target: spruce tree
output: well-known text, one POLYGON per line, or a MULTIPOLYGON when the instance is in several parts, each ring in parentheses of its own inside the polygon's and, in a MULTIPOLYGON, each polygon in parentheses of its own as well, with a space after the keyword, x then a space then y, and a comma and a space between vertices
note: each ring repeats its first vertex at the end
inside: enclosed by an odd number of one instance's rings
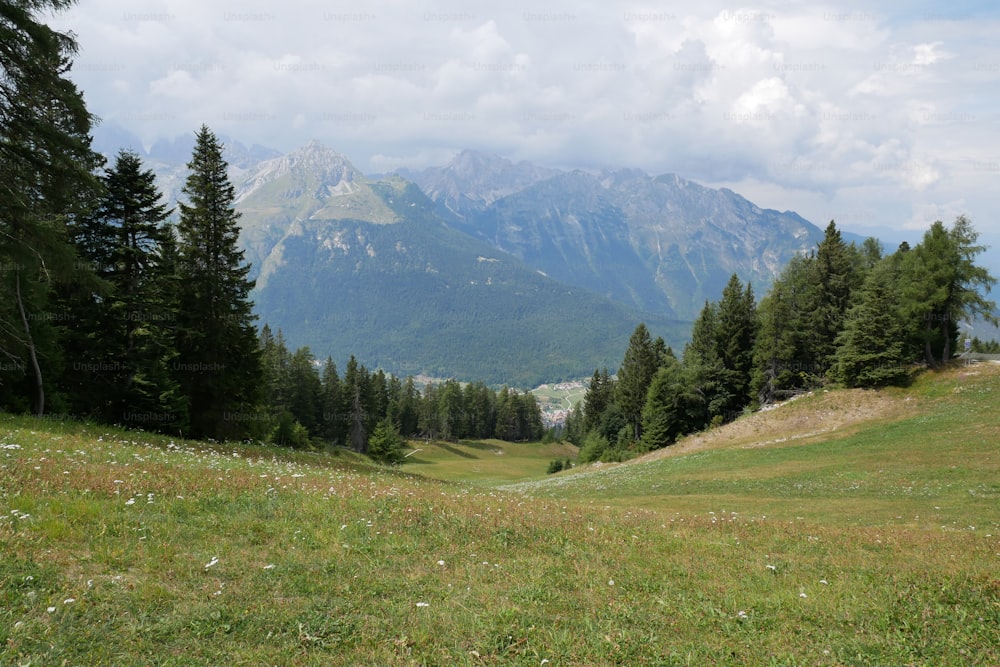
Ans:
POLYGON ((837 363, 833 370, 836 377, 850 387, 873 388, 890 385, 903 385, 908 379, 904 344, 905 332, 900 316, 900 295, 898 289, 898 281, 892 260, 883 260, 870 272, 861 289, 858 302, 848 311, 844 330, 838 338, 837 363))
POLYGON ((722 421, 727 406, 734 401, 734 390, 729 373, 724 365, 720 345, 719 304, 706 302, 693 326, 691 341, 684 347, 683 362, 697 388, 705 398, 707 410, 706 422, 717 416, 722 421))
POLYGON ((642 434, 642 412, 649 386, 658 366, 659 360, 648 330, 642 322, 637 327, 632 334, 621 365, 618 371, 618 379, 615 386, 615 396, 617 405, 632 430, 632 439, 639 440, 642 434))
POLYGON ((614 383, 605 367, 599 371, 595 370, 585 394, 583 401, 583 430, 588 431, 598 426, 604 413, 612 404, 614 400, 614 383))
POLYGON ((344 401, 344 393, 337 368, 332 358, 328 357, 324 365, 322 380, 323 438, 329 443, 335 445, 343 445, 346 441, 346 405, 344 401))
POLYGON ((745 288, 734 273, 723 292, 717 311, 716 336, 719 357, 726 372, 731 398, 722 408, 727 421, 752 401, 750 386, 753 369, 753 351, 758 329, 758 316, 752 286, 748 283, 745 288))
MULTIPOLYGON (((398 430, 403 437, 411 437, 417 435, 419 424, 420 396, 412 376, 408 376, 404 382, 401 391, 397 410, 398 430)), ((488 437, 479 435, 476 437, 488 437)))
MULTIPOLYGON (((62 356, 58 343, 59 326, 65 313, 56 308, 52 298, 55 288, 65 281, 91 280, 88 269, 77 262, 66 232, 66 220, 87 210, 100 190, 94 173, 102 161, 90 148, 91 117, 81 94, 67 76, 77 46, 72 35, 56 32, 38 20, 44 12, 68 8, 73 2, 62 0, 39 0, 31 2, 0 2, 0 407, 15 410, 29 409, 40 416, 46 409, 46 385, 61 372, 62 356)), ((68 363, 85 363, 85 359, 69 359, 68 363)))
POLYGON ((322 403, 322 383, 312 353, 308 347, 301 347, 292 355, 289 366, 290 394, 288 407, 299 423, 314 437, 320 437, 322 433, 321 423, 323 410, 322 403))
POLYGON ((249 295, 254 283, 247 278, 250 268, 237 244, 239 215, 234 208, 234 189, 229 180, 221 144, 207 127, 203 126, 198 132, 187 179, 182 191, 189 203, 180 203, 178 254, 178 273, 184 287, 179 297, 177 342, 178 358, 173 367, 189 406, 191 435, 198 437, 230 438, 243 436, 245 420, 229 416, 256 408, 262 373, 251 301, 249 295))
POLYGON ((831 221, 826 228, 824 239, 818 246, 813 264, 812 288, 814 300, 806 316, 809 358, 815 368, 816 375, 822 376, 835 363, 836 339, 843 328, 845 314, 852 304, 854 291, 860 286, 861 278, 859 253, 855 247, 845 244, 835 223, 831 221))
POLYGON ((101 293, 81 288, 65 300, 72 313, 73 326, 63 339, 76 358, 86 358, 92 362, 67 369, 63 384, 76 411, 105 421, 161 431, 182 432, 186 425, 186 405, 168 367, 173 360, 172 331, 177 315, 169 287, 172 280, 171 231, 166 221, 170 211, 163 202, 152 171, 144 168, 138 154, 123 150, 102 178, 105 190, 94 212, 78 217, 70 227, 78 252, 105 286, 101 293))
POLYGON ((370 375, 365 366, 358 363, 352 354, 347 364, 342 385, 344 396, 345 414, 347 430, 347 441, 351 449, 360 453, 367 453, 369 434, 371 426, 367 402, 370 390, 370 375))
POLYGON ((816 299, 814 258, 797 256, 788 263, 758 308, 758 329, 753 353, 754 365, 751 393, 761 403, 769 403, 788 393, 814 384, 820 371, 810 344, 812 320, 816 299))
POLYGON ((692 372, 676 361, 671 361, 657 371, 650 386, 643 410, 643 434, 639 444, 642 450, 649 451, 673 444, 679 436, 696 430, 702 426, 707 408, 703 395, 698 391, 696 378, 692 377, 692 372))

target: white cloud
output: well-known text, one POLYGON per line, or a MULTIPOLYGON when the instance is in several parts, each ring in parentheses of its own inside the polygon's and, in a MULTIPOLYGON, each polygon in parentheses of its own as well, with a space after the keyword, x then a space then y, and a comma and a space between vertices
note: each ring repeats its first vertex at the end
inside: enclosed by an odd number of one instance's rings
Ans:
POLYGON ((943 18, 860 4, 793 6, 768 2, 738 7, 716 0, 679 8, 644 2, 624 5, 556 0, 539 5, 521 0, 500 8, 433 0, 414 5, 378 0, 364 4, 310 0, 281 4, 260 0, 223 5, 181 0, 136 4, 120 0, 87 0, 53 20, 77 33, 81 49, 74 72, 94 113, 138 133, 145 143, 190 132, 204 122, 235 139, 290 150, 316 137, 349 156, 363 170, 441 164, 460 148, 476 148, 556 166, 610 167, 635 166, 657 173, 670 171, 711 184, 727 184, 764 206, 792 209, 820 222, 843 210, 862 223, 900 225, 925 213, 936 202, 961 202, 982 226, 999 225, 1000 214, 991 194, 1000 158, 996 132, 1000 52, 993 37, 1000 25, 996 12, 943 18))

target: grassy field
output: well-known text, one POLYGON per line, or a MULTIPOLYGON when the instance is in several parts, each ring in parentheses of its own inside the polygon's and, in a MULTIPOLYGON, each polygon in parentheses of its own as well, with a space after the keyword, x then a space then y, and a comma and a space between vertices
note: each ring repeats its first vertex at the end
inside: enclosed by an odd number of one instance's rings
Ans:
POLYGON ((983 366, 924 376, 909 391, 820 393, 680 443, 634 464, 584 468, 545 477, 543 464, 555 456, 540 445, 471 444, 424 447, 400 470, 372 469, 357 458, 185 441, 77 424, 0 416, 0 665, 997 665, 1000 658, 1000 368, 983 366))
POLYGON ((576 459, 577 448, 567 443, 540 444, 536 443, 511 443, 498 440, 480 441, 463 441, 455 443, 415 441, 411 442, 411 449, 404 465, 406 471, 435 479, 464 483, 477 486, 489 486, 530 479, 545 479, 548 464, 555 459, 576 459))

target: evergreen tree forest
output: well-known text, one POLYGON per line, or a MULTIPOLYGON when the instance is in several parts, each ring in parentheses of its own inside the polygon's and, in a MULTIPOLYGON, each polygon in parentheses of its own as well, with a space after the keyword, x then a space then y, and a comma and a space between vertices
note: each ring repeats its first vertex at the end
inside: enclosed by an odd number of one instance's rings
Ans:
MULTIPOLYGON (((960 215, 949 228, 940 222, 933 223, 915 248, 904 244, 887 256, 874 238, 859 246, 845 243, 834 222, 830 222, 815 251, 790 262, 758 304, 750 287, 733 275, 718 302, 706 303, 693 327, 691 338, 679 358, 659 340, 652 341, 644 326, 637 327, 615 378, 605 368, 594 373, 584 398, 567 419, 566 437, 581 447, 580 461, 617 460, 672 444, 679 436, 731 421, 747 410, 831 384, 855 388, 873 388, 906 384, 916 368, 935 368, 949 361, 958 348, 960 323, 979 318, 996 324, 996 304, 985 297, 997 280, 974 261, 985 249, 968 219, 960 215)), ((990 345, 976 339, 974 349, 992 352, 990 345)))

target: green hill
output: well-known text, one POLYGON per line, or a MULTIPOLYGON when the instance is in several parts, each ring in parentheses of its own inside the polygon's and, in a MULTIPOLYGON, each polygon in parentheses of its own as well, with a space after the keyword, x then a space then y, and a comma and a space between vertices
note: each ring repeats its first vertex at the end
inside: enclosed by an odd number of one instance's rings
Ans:
MULTIPOLYGON (((244 445, 208 444, 66 422, 0 416, 0 664, 170 665, 261 664, 304 665, 653 665, 994 665, 1000 663, 1000 483, 1000 421, 995 417, 1000 367, 987 364, 921 376, 910 390, 817 394, 684 441, 644 461, 566 472, 506 489, 437 481, 406 473, 430 468, 426 460, 397 470, 374 468, 346 454, 302 453, 244 445)), ((474 448, 461 445, 452 457, 475 461, 474 448)), ((523 479, 540 477, 534 463, 523 479)))

